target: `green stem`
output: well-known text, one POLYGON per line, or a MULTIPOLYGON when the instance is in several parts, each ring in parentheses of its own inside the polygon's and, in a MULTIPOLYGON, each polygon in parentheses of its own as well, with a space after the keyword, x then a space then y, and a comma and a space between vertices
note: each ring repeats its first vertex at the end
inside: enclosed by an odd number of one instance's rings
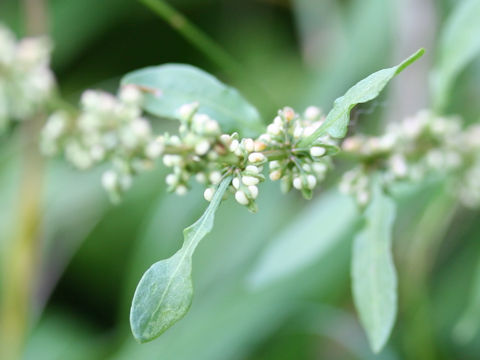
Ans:
POLYGON ((251 77, 246 69, 212 39, 199 28, 192 23, 183 15, 163 0, 138 0, 158 15, 168 23, 193 45, 218 66, 226 72, 232 75, 236 80, 253 93, 253 96, 268 100, 273 104, 270 94, 264 88, 257 84, 256 80, 251 77))
MULTIPOLYGON (((0 304, 0 359, 20 359, 25 341, 31 316, 32 302, 35 284, 35 276, 38 263, 39 247, 39 227, 41 220, 41 205, 43 182, 43 161, 38 149, 38 142, 31 139, 38 139, 42 116, 39 115, 26 120, 20 127, 23 153, 22 164, 22 172, 16 222, 10 241, 6 246, 4 256, 3 267, 1 271, 3 278, 1 292, 2 296, 0 304)), ((37 35, 46 33, 46 22, 47 14, 45 0, 24 0, 24 8, 27 32, 30 35, 37 35)))

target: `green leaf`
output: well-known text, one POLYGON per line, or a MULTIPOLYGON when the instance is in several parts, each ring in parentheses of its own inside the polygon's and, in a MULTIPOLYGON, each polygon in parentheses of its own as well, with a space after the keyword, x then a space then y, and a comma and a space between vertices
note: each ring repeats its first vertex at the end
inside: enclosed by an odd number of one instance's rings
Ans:
POLYGON ((480 316, 480 262, 479 262, 474 276, 471 293, 468 305, 454 328, 453 334, 457 341, 461 343, 466 343, 472 341, 478 332, 480 326, 479 322, 480 316))
POLYGON ((453 13, 448 19, 440 36, 440 40, 437 57, 439 59, 435 66, 432 76, 432 88, 434 108, 438 111, 443 110, 447 103, 447 99, 454 81, 457 76, 462 70, 480 51, 480 0, 467 0, 459 2, 453 13))
POLYGON ((182 64, 167 64, 159 66, 145 68, 126 74, 122 80, 122 85, 133 84, 140 86, 146 90, 146 98, 144 109, 154 115, 174 119, 179 116, 176 112, 181 105, 188 103, 199 102, 199 112, 208 114, 220 123, 223 131, 228 132, 239 131, 242 135, 249 136, 258 135, 264 128, 261 118, 256 108, 252 105, 234 88, 227 86, 211 75, 193 66, 182 64))
POLYGON ((346 232, 351 231, 358 218, 358 213, 351 199, 334 191, 325 194, 315 203, 303 210, 294 220, 291 225, 282 231, 264 250, 249 276, 248 281, 252 287, 263 287, 287 277, 299 271, 312 264, 342 239, 346 232))
POLYGON ((365 211, 365 226, 357 235, 354 241, 352 260, 352 284, 354 301, 362 324, 367 333, 368 340, 373 351, 377 353, 383 348, 391 332, 395 320, 397 308, 397 280, 391 252, 391 246, 392 228, 395 217, 396 209, 394 201, 384 194, 379 184, 375 185, 372 201, 365 211))
POLYGON ((323 124, 310 136, 301 141, 299 146, 303 147, 311 145, 317 138, 327 133, 336 138, 343 138, 346 134, 352 108, 358 104, 367 102, 377 97, 390 80, 423 55, 425 49, 420 49, 415 53, 398 65, 393 67, 381 70, 374 73, 359 82, 352 87, 341 97, 335 100, 333 108, 328 114, 323 124))
POLYGON ((134 336, 141 343, 153 340, 182 318, 187 312, 191 304, 193 293, 193 288, 191 276, 192 262, 192 256, 195 249, 204 236, 210 232, 213 227, 215 213, 232 178, 227 176, 221 183, 217 189, 213 198, 203 215, 193 224, 184 230, 184 242, 182 248, 170 258, 157 262, 148 269, 140 281, 135 292, 131 308, 130 317, 131 328, 134 336))

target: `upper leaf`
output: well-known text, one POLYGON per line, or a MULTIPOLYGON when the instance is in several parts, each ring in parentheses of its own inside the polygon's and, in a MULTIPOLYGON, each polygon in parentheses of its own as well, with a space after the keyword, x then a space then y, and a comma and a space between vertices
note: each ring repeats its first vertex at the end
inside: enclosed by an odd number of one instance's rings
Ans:
POLYGON ((237 90, 222 83, 218 79, 202 70, 192 66, 183 64, 168 64, 159 66, 144 68, 125 75, 122 80, 122 85, 133 84, 140 86, 146 93, 144 109, 154 115, 173 119, 178 118, 177 110, 182 104, 199 102, 199 112, 208 114, 220 123, 223 131, 228 132, 238 131, 244 136, 254 136, 263 130, 262 120, 256 108, 247 101, 237 90))
POLYGON ((368 340, 373 351, 377 353, 383 348, 392 330, 396 315, 397 307, 397 282, 396 273, 392 258, 391 249, 392 228, 395 217, 396 209, 394 201, 383 193, 380 185, 376 183, 372 200, 365 212, 365 226, 356 237, 354 241, 352 259, 352 283, 354 302, 360 317, 361 322, 367 333, 368 340))
POLYGON ((438 53, 438 61, 434 69, 432 79, 432 88, 434 108, 439 112, 445 107, 450 90, 456 77, 461 71, 480 51, 480 0, 466 0, 459 3, 455 10, 448 19, 440 38, 438 53))
POLYGON ((309 146, 319 137, 327 133, 336 138, 343 138, 346 134, 352 108, 358 104, 367 102, 376 98, 392 78, 418 59, 423 55, 425 49, 420 49, 415 53, 398 65, 390 68, 381 70, 374 73, 359 82, 352 87, 341 97, 335 100, 333 108, 328 114, 323 124, 310 136, 301 141, 300 146, 309 146))
POLYGON ((131 328, 134 336, 140 343, 151 341, 160 335, 186 314, 191 304, 193 293, 193 289, 191 276, 193 252, 200 241, 213 227, 215 213, 232 178, 227 176, 220 184, 210 204, 204 213, 195 223, 184 230, 184 242, 182 248, 170 258, 158 262, 151 266, 142 277, 135 292, 131 308, 130 317, 131 328))
POLYGON ((282 279, 305 268, 318 259, 345 236, 346 232, 352 229, 358 217, 356 208, 348 197, 343 196, 334 190, 325 194, 314 204, 303 211, 292 224, 283 231, 279 235, 263 252, 249 277, 250 284, 255 287, 265 286, 282 279))

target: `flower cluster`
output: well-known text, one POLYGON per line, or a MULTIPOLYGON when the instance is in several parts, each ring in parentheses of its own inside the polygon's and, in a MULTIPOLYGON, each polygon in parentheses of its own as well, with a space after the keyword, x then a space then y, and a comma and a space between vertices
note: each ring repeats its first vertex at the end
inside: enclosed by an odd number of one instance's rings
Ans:
POLYGON ((40 111, 51 95, 55 84, 54 77, 49 67, 49 62, 51 46, 47 38, 25 38, 17 42, 13 34, 6 28, 0 24, 0 133, 5 129, 11 119, 19 121, 30 118, 40 111))
POLYGON ((76 115, 60 111, 54 113, 49 117, 41 135, 41 146, 44 153, 51 156, 63 150, 67 160, 76 167, 80 169, 86 169, 103 162, 109 162, 112 167, 102 175, 102 184, 115 202, 123 192, 131 186, 133 175, 141 171, 151 168, 154 160, 160 156, 163 151, 163 143, 153 137, 152 130, 149 122, 141 116, 140 106, 143 98, 142 94, 135 86, 126 86, 121 89, 118 98, 106 92, 88 90, 82 94, 80 114, 76 115))
POLYGON ((460 199, 467 205, 480 205, 480 184, 472 175, 480 172, 480 159, 477 155, 480 148, 480 140, 475 136, 480 135, 480 128, 476 125, 462 131, 460 121, 456 118, 449 118, 439 117, 427 111, 421 111, 415 116, 406 119, 402 122, 388 125, 386 133, 380 136, 371 136, 357 135, 345 139, 341 147, 344 152, 357 160, 359 164, 351 170, 345 173, 340 184, 340 190, 355 197, 359 205, 363 206, 367 204, 370 198, 370 180, 374 171, 380 170, 383 182, 388 185, 396 181, 406 180, 417 181, 432 173, 451 174, 458 174, 463 184, 454 187, 460 190, 460 199))

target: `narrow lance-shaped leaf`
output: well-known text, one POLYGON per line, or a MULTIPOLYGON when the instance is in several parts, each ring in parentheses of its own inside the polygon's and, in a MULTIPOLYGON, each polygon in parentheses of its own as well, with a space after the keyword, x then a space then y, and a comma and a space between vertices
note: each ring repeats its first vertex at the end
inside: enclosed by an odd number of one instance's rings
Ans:
POLYGON ((447 103, 447 99, 453 83, 456 77, 462 70, 480 51, 480 0, 465 0, 458 3, 453 12, 447 21, 440 36, 438 52, 438 61, 434 68, 432 79, 432 88, 434 108, 438 111, 443 110, 447 103))
POLYGON ((328 114, 323 124, 310 136, 301 141, 299 146, 304 147, 311 145, 317 138, 327 133, 336 138, 343 138, 346 134, 352 108, 358 104, 367 102, 377 97, 390 80, 423 55, 425 49, 420 49, 415 53, 398 65, 393 67, 381 70, 374 73, 359 82, 352 87, 341 97, 335 100, 333 108, 328 114))
POLYGON ((213 227, 215 213, 232 178, 227 176, 221 183, 217 189, 213 198, 203 215, 193 224, 184 230, 184 242, 182 248, 170 258, 157 262, 148 269, 142 277, 136 289, 131 308, 130 317, 131 328, 134 336, 139 342, 145 342, 153 340, 178 321, 186 314, 191 304, 193 293, 193 288, 191 276, 192 262, 192 256, 196 247, 205 235, 210 232, 213 227))
POLYGON ((245 136, 256 136, 263 130, 262 120, 256 108, 245 99, 237 90, 222 83, 218 79, 204 71, 193 66, 182 64, 168 64, 159 66, 144 68, 125 75, 122 80, 122 85, 133 84, 138 86, 145 91, 145 100, 143 107, 146 111, 154 115, 173 119, 178 118, 177 110, 182 104, 199 102, 199 112, 208 114, 220 123, 223 131, 228 132, 238 131, 245 136))
POLYGON ((354 301, 362 324, 366 332, 372 350, 377 353, 382 349, 388 339, 395 321, 397 308, 397 282, 396 273, 392 258, 391 247, 392 228, 395 217, 396 209, 394 201, 383 193, 380 185, 376 182, 372 200, 365 212, 365 226, 356 237, 353 244, 352 265, 352 284, 354 301))

